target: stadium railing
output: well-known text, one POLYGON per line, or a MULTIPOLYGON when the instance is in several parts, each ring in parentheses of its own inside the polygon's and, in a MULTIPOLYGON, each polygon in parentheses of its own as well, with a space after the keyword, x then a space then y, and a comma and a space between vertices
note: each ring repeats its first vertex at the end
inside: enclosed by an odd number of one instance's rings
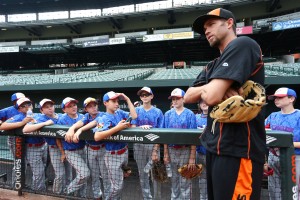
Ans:
MULTIPOLYGON (((24 134, 21 129, 17 129, 9 131, 2 132, 0 139, 1 146, 0 157, 0 187, 15 190, 21 195, 23 191, 43 194, 51 196, 67 197, 62 195, 54 194, 51 189, 51 185, 47 184, 47 192, 34 191, 28 188, 31 180, 29 168, 26 162, 25 153, 25 137, 31 136, 42 137, 50 137, 63 139, 69 127, 60 125, 47 126, 38 131, 24 134), (5 146, 6 140, 3 140, 5 135, 16 136, 16 151, 14 161, 8 149, 5 146), (16 182, 12 186, 12 175, 13 161, 15 162, 15 176, 16 182)), ((167 144, 190 145, 200 145, 199 137, 204 129, 173 129, 155 128, 148 130, 144 130, 140 128, 129 128, 105 139, 105 141, 118 142, 124 142, 129 143, 129 164, 133 171, 132 175, 124 180, 124 189, 122 193, 122 199, 142 199, 138 178, 138 171, 132 155, 132 146, 134 143, 153 144, 167 144)), ((280 148, 280 167, 281 165, 280 175, 281 189, 277 188, 281 193, 282 199, 296 199, 297 195, 297 189, 295 177, 296 175, 296 169, 293 142, 293 137, 292 133, 267 130, 267 138, 266 143, 269 148, 280 148)), ((170 182, 161 184, 157 190, 156 199, 170 199, 170 182)), ((263 184, 262 188, 261 199, 268 199, 268 184, 267 179, 262 180, 266 185, 263 184)), ((193 199, 198 199, 199 195, 199 186, 197 180, 192 182, 193 192, 193 199)), ((82 133, 79 140, 93 140, 93 135, 91 130, 82 133)), ((53 179, 53 170, 45 169, 46 174, 48 174, 48 180, 53 179)), ((87 198, 93 198, 91 188, 87 198)), ((69 200, 76 197, 67 196, 69 200)))

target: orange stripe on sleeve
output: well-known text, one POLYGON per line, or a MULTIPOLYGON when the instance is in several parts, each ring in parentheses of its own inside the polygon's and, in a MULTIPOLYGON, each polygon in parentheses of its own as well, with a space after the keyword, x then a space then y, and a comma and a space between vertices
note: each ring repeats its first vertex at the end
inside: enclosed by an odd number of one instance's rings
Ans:
POLYGON ((252 162, 250 159, 242 158, 241 157, 240 167, 236 183, 232 200, 250 200, 250 197, 252 193, 252 162))

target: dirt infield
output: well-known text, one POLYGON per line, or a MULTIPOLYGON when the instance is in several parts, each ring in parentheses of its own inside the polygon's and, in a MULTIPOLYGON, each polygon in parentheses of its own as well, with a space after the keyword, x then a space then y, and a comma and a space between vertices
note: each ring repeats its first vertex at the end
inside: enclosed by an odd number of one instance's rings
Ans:
POLYGON ((64 198, 60 198, 49 196, 40 195, 31 193, 24 192, 22 196, 18 196, 18 192, 16 191, 4 189, 0 189, 0 200, 34 200, 64 200, 64 198))

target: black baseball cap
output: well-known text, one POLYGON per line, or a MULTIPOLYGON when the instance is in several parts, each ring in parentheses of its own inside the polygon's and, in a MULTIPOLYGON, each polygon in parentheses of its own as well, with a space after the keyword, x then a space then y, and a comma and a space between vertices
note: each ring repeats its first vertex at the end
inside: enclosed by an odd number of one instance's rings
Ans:
POLYGON ((213 18, 217 18, 226 19, 226 20, 231 18, 233 19, 235 24, 236 24, 235 18, 232 12, 228 10, 222 8, 218 8, 211 11, 204 15, 200 16, 194 21, 193 26, 193 30, 198 33, 203 34, 204 34, 204 29, 203 31, 204 25, 204 23, 209 19, 213 18))

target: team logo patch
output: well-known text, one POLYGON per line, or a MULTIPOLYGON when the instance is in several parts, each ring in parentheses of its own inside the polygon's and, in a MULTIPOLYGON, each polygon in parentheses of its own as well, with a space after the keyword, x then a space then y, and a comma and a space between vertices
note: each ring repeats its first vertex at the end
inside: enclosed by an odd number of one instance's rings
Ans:
POLYGON ((266 138, 266 144, 270 144, 272 142, 277 140, 277 138, 273 137, 267 135, 266 138))
POLYGON ((225 67, 226 67, 230 65, 226 62, 221 65, 225 67))
POLYGON ((102 129, 104 127, 104 123, 98 123, 97 126, 98 129, 102 129))
POLYGON ((159 138, 159 136, 151 133, 152 134, 148 134, 143 137, 145 137, 151 141, 153 141, 159 138))

